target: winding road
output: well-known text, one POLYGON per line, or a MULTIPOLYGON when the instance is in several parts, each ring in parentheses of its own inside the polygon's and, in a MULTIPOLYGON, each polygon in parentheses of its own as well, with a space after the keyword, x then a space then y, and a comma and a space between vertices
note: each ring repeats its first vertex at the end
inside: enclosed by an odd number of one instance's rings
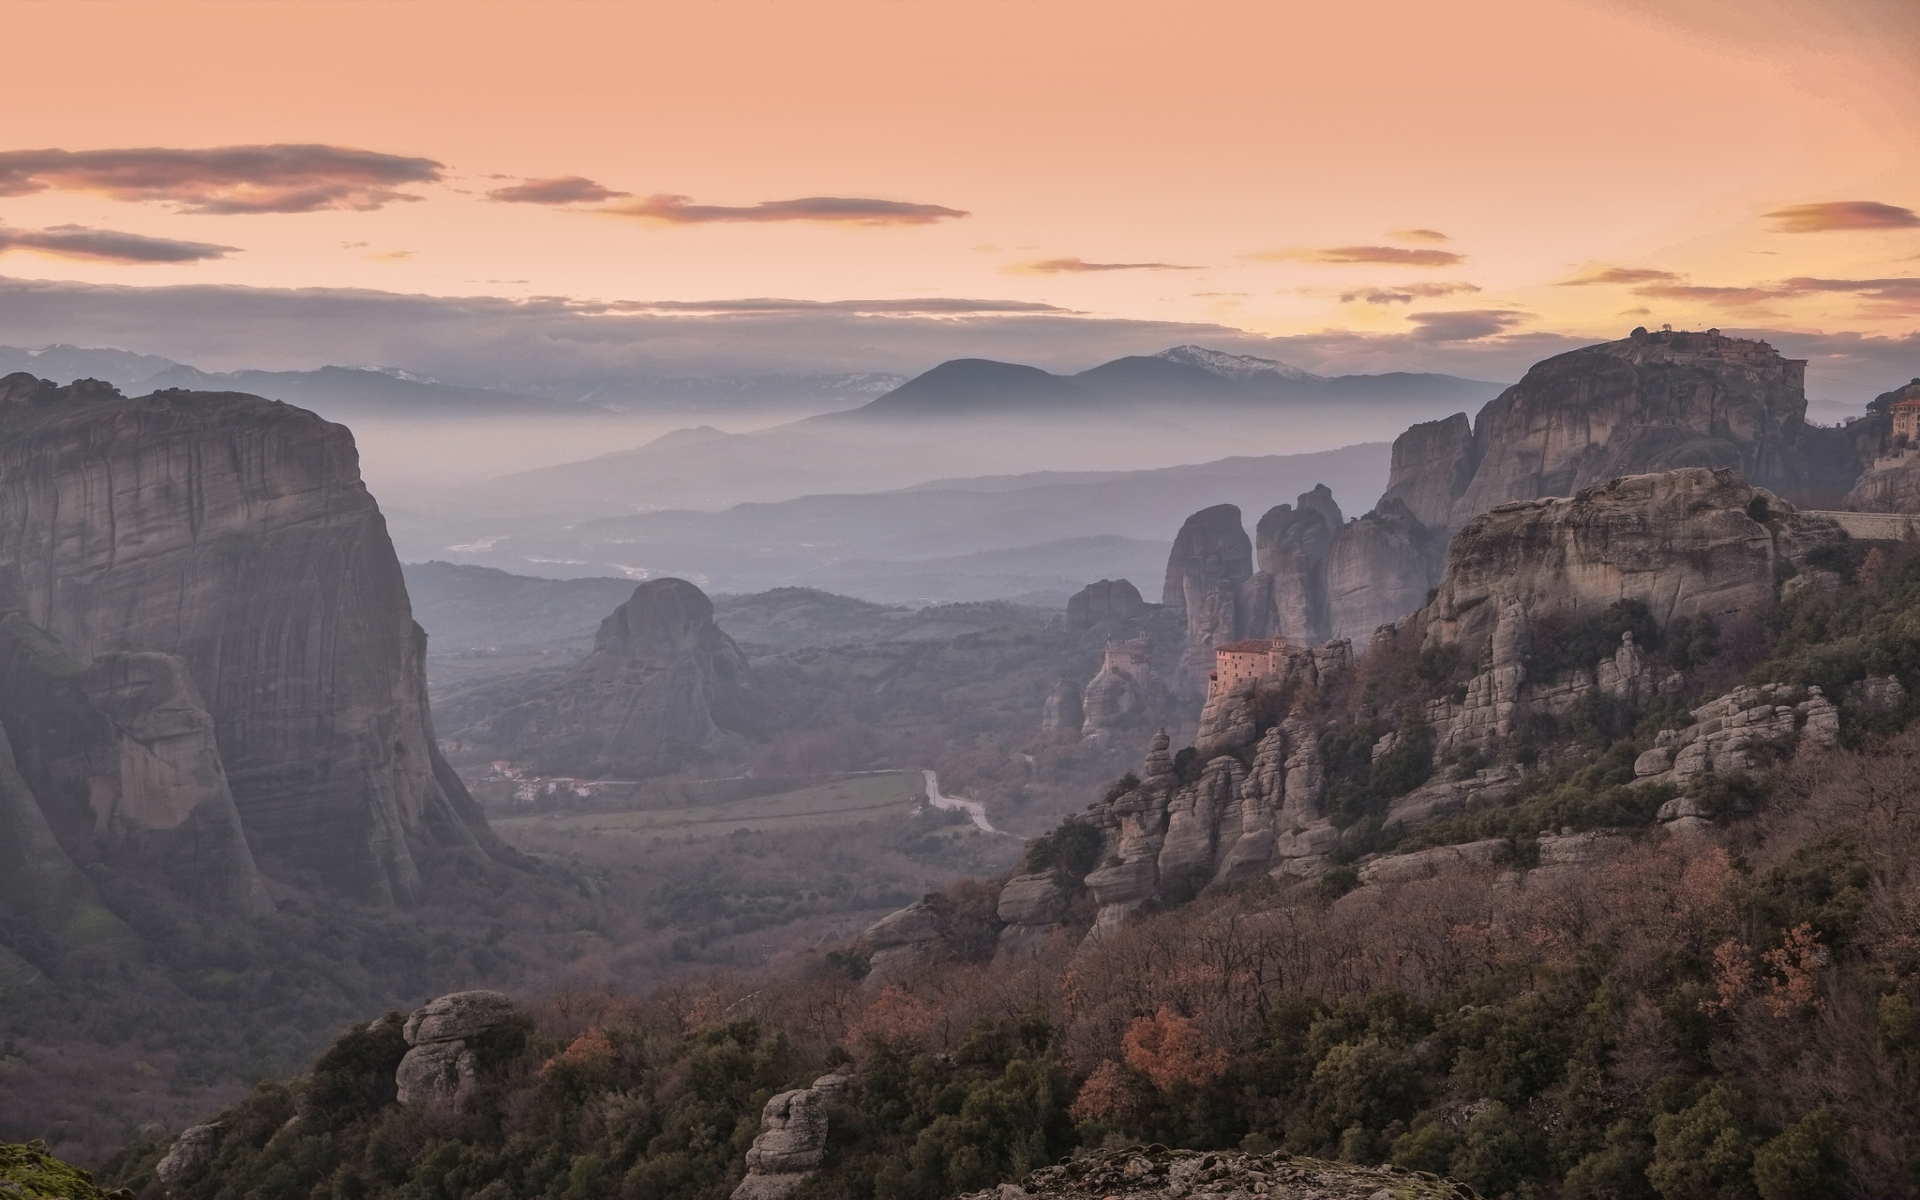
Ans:
POLYGON ((935 807, 946 810, 960 810, 968 813, 977 827, 987 833, 1004 833, 988 823, 983 805, 977 802, 943 795, 940 791, 936 771, 924 769, 928 802, 935 807))

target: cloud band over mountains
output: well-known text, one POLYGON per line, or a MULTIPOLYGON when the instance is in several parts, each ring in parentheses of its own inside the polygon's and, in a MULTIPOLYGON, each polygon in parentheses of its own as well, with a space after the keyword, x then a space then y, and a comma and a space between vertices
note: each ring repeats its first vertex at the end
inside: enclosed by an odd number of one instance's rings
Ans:
POLYGON ((333 209, 365 211, 422 197, 397 190, 406 185, 439 181, 443 166, 434 160, 316 144, 274 144, 200 149, 150 148, 77 151, 50 149, 0 152, 0 197, 22 196, 50 190, 92 193, 123 201, 166 203, 188 213, 221 215, 312 212, 333 209))

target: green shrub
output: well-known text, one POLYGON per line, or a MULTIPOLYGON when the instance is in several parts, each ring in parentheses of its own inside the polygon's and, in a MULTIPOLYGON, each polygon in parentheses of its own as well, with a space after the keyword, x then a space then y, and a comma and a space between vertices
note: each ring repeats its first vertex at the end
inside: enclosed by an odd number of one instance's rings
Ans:
POLYGON ((1562 1189, 1565 1200, 1650 1200, 1655 1194, 1647 1174, 1652 1148, 1643 1131, 1630 1121, 1622 1120, 1609 1127, 1604 1148, 1582 1158, 1565 1174, 1562 1189))
POLYGON ((1468 1121, 1463 1139, 1450 1159, 1450 1174, 1487 1194, 1500 1195, 1513 1191, 1525 1178, 1537 1170, 1538 1165, 1511 1111, 1496 1100, 1468 1121))
POLYGON ((1623 633, 1633 632, 1636 645, 1644 650, 1653 651, 1661 647, 1660 629, 1645 604, 1636 600, 1621 600, 1594 616, 1567 619, 1549 616, 1534 623, 1531 653, 1526 664, 1528 679, 1539 681, 1550 680, 1571 668, 1590 668, 1619 651, 1623 633))
POLYGON ((1799 1200, 1804 1197, 1837 1195, 1843 1179, 1838 1149, 1842 1134, 1839 1124, 1829 1111, 1823 1108, 1810 1113, 1755 1150, 1752 1172, 1762 1200, 1799 1200))
POLYGON ((1746 1200, 1756 1194, 1752 1174, 1753 1150, 1734 1112, 1742 1099, 1730 1085, 1714 1084, 1695 1104, 1679 1112, 1660 1115, 1654 1122, 1655 1148, 1646 1176, 1665 1200, 1746 1200))

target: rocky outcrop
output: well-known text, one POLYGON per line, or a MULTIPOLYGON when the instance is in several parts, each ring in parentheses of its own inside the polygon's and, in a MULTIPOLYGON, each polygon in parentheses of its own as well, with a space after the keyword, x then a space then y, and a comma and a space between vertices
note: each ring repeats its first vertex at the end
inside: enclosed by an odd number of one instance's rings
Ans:
POLYGON ((102 859, 115 866, 135 865, 167 879, 178 892, 212 908, 248 917, 273 911, 244 832, 219 753, 214 725, 181 658, 154 652, 108 652, 86 665, 75 660, 51 637, 15 612, 0 617, 0 721, 14 734, 18 762, 27 787, 68 853, 84 863, 102 859))
POLYGON ((1401 502, 1422 524, 1444 528, 1449 524, 1453 509, 1472 481, 1479 458, 1471 423, 1465 413, 1458 413, 1442 420, 1414 424, 1396 439, 1392 448, 1388 486, 1380 500, 1401 502))
POLYGON ((1135 586, 1127 579, 1109 580, 1103 579, 1087 586, 1068 599, 1065 623, 1070 630, 1085 630, 1104 623, 1126 623, 1136 621, 1146 613, 1148 607, 1135 586))
MULTIPOLYGON (((420 888, 415 853, 428 848, 505 853, 439 753, 425 701, 424 646, 380 512, 360 479, 351 433, 300 409, 239 394, 168 392, 131 400, 88 380, 63 388, 17 374, 0 383, 0 605, 44 632, 81 665, 115 654, 160 654, 183 664, 167 707, 137 719, 136 728, 169 727, 168 746, 120 756, 146 798, 120 796, 116 812, 136 825, 135 812, 170 814, 198 794, 188 811, 205 815, 220 807, 205 729, 193 730, 192 708, 205 713, 234 807, 255 849, 359 895, 385 902, 410 900, 420 888)), ((67 800, 40 796, 65 841, 67 800)), ((111 702, 130 713, 143 703, 125 695, 111 702)), ((136 669, 166 675, 151 659, 136 669)))
POLYGON ((835 1073, 820 1077, 808 1088, 779 1093, 769 1099, 763 1109, 761 1128, 746 1156, 747 1173, 731 1195, 731 1200, 782 1200, 812 1176, 823 1160, 828 1136, 828 1104, 842 1099, 853 1089, 853 1076, 835 1073))
POLYGON ((1140 710, 1145 702, 1141 683, 1125 670, 1107 666, 1086 685, 1080 702, 1083 735, 1090 737, 1107 733, 1119 727, 1126 715, 1140 710))
POLYGON ((538 769, 549 772, 640 777, 670 770, 694 759, 723 730, 750 731, 757 723, 746 655, 713 621, 713 604, 699 588, 683 579, 663 578, 639 584, 630 598, 602 622, 591 653, 549 692, 506 710, 493 720, 492 741, 532 760, 538 769))
POLYGON ((240 915, 263 915, 274 908, 257 871, 217 748, 213 717, 205 709, 184 661, 174 655, 151 652, 116 652, 99 656, 88 668, 81 687, 94 708, 108 719, 113 770, 93 777, 95 820, 109 839, 170 876, 181 890, 240 915))
POLYGON ((1417 611, 1440 578, 1447 550, 1441 533, 1424 525, 1400 500, 1388 500, 1356 521, 1345 521, 1329 489, 1322 485, 1298 497, 1297 506, 1282 504, 1266 512, 1255 529, 1259 571, 1242 574, 1246 540, 1233 505, 1216 506, 1190 517, 1170 559, 1167 590, 1170 605, 1177 593, 1186 605, 1187 635, 1179 682, 1191 690, 1207 675, 1215 648, 1244 638, 1283 639, 1299 645, 1316 645, 1339 638, 1363 648, 1375 629, 1417 611))
POLYGON ((1895 404, 1920 398, 1920 379, 1914 379, 1910 384, 1877 397, 1869 406, 1870 418, 1858 423, 1886 428, 1886 436, 1874 445, 1867 467, 1841 502, 1840 508, 1866 512, 1920 513, 1920 444, 1910 437, 1894 437, 1891 430, 1890 409, 1895 404))
POLYGON ((36 1140, 23 1144, 0 1143, 0 1195, 13 1200, 131 1200, 134 1194, 130 1189, 123 1188, 107 1191, 97 1186, 91 1172, 70 1165, 54 1157, 45 1141, 36 1140))
POLYGON ((1330 687, 1350 665, 1347 645, 1338 643, 1320 649, 1289 654, 1280 673, 1215 692, 1202 716, 1197 752, 1202 765, 1195 780, 1176 777, 1165 731, 1153 737, 1137 787, 1091 808, 1079 818, 1101 832, 1100 865, 1083 880, 1097 910, 1092 934, 1100 937, 1149 904, 1182 902, 1209 885, 1259 878, 1309 878, 1324 872, 1340 835, 1322 813, 1325 778, 1321 723, 1300 709, 1273 724, 1262 697, 1295 684, 1330 687))
POLYGON ((1764 616, 1774 603, 1777 572, 1812 550, 1846 537, 1830 519, 1804 513, 1730 471, 1690 468, 1657 475, 1630 476, 1585 490, 1572 497, 1505 504, 1471 521, 1452 542, 1447 573, 1425 618, 1427 644, 1476 645, 1493 634, 1500 615, 1518 603, 1536 624, 1545 616, 1591 616, 1620 601, 1639 601, 1663 629, 1680 616, 1711 615, 1724 630, 1764 616))
POLYGON ((1255 542, 1258 569, 1246 586, 1244 637, 1283 638, 1302 643, 1319 643, 1331 636, 1325 569, 1327 557, 1345 521, 1329 489, 1322 485, 1298 497, 1298 507, 1282 504, 1268 511, 1257 524, 1255 542))
POLYGON ((1283 1152, 1261 1155, 1233 1152, 1201 1152, 1154 1145, 1092 1151, 1032 1172, 1019 1184, 1007 1184, 963 1196, 960 1200, 1172 1200, 1265 1197, 1269 1200, 1471 1200, 1473 1190, 1428 1174, 1386 1166, 1372 1167, 1294 1156, 1283 1152))
POLYGON ((1242 622, 1239 609, 1241 588, 1252 575, 1252 545, 1242 525, 1240 509, 1228 503, 1201 510, 1187 519, 1173 542, 1163 593, 1163 604, 1186 615, 1186 651, 1181 664, 1181 684, 1197 689, 1212 664, 1212 647, 1239 639, 1242 622))
POLYGON ((456 1109, 477 1086, 479 1061, 473 1045, 476 1040, 514 1020, 517 1012, 508 996, 492 991, 471 991, 444 995, 415 1011, 406 1022, 402 1032, 410 1048, 395 1072, 398 1102, 443 1110, 456 1109))
POLYGON ((1043 952, 1057 934, 1065 929, 1073 890, 1071 883, 1054 870, 1014 876, 1004 884, 995 913, 1003 925, 999 938, 1000 952, 1011 956, 1030 956, 1043 952))
POLYGON ((171 1185, 185 1182, 204 1172, 212 1163, 226 1126, 223 1121, 189 1127, 183 1131, 153 1169, 155 1176, 162 1184, 171 1185))
POLYGON ((1084 719, 1082 689, 1074 686, 1071 680, 1061 677, 1051 681, 1043 707, 1041 727, 1043 732, 1076 731, 1082 730, 1084 719))
MULTIPOLYGON (((1640 755, 1634 767, 1638 782, 1683 786, 1703 772, 1726 773, 1755 769, 1755 751, 1769 743, 1786 749, 1800 742, 1818 748, 1832 748, 1839 739, 1839 711, 1817 686, 1799 690, 1776 684, 1740 687, 1692 710, 1689 725, 1659 731, 1653 748, 1640 755)), ((1676 802, 1661 811, 1663 820, 1696 815, 1676 802)))
POLYGON ((1325 569, 1330 638, 1351 641, 1357 650, 1364 647, 1378 627, 1394 622, 1420 609, 1443 573, 1447 547, 1441 534, 1419 522, 1401 501, 1388 500, 1361 518, 1344 526, 1332 545, 1325 569))
POLYGON ((912 973, 919 967, 937 959, 945 943, 946 924, 938 910, 925 899, 889 914, 860 934, 859 943, 867 956, 868 973, 862 983, 871 988, 877 988, 912 973))
POLYGON ((1693 467, 1736 469, 1755 484, 1777 491, 1795 491, 1810 475, 1803 448, 1805 361, 1784 359, 1768 343, 1723 337, 1715 330, 1700 333, 1635 330, 1631 337, 1558 355, 1533 366, 1523 379, 1483 408, 1474 422, 1471 443, 1461 440, 1458 419, 1413 427, 1397 440, 1386 498, 1402 499, 1422 521, 1455 529, 1499 504, 1572 494, 1615 477, 1693 467))

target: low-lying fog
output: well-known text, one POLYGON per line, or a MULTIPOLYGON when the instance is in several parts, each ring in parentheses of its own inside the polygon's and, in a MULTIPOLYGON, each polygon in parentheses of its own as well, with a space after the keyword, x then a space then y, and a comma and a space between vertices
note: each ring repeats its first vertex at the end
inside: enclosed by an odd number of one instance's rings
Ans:
POLYGON ((760 414, 734 423, 712 414, 438 421, 353 420, 366 478, 383 505, 402 560, 474 563, 553 578, 682 576, 713 592, 748 592, 792 584, 905 603, 1004 598, 1056 603, 1091 579, 1124 576, 1155 592, 1170 540, 1189 513, 1215 503, 1238 503, 1251 523, 1268 508, 1323 482, 1355 516, 1369 509, 1385 486, 1390 441, 1410 423, 1450 415, 1457 403, 1302 404, 1260 413, 1194 406, 1040 419, 1000 416, 880 423, 841 416, 781 423, 760 414))

